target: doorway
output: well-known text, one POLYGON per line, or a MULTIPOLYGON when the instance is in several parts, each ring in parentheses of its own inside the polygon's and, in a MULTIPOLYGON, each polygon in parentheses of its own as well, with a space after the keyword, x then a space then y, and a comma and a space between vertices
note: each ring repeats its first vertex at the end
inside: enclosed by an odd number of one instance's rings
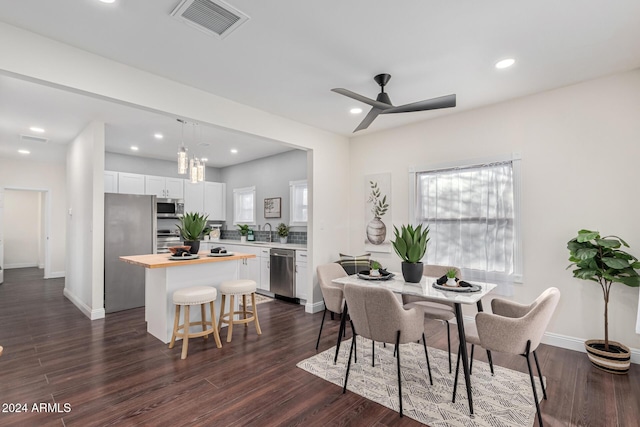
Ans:
MULTIPOLYGON (((24 269, 29 272, 28 276, 33 278, 34 274, 42 278, 47 278, 50 272, 48 239, 49 219, 49 191, 41 189, 5 187, 4 191, 0 190, 2 204, 0 208, 0 262, 3 276, 11 270, 24 269)), ((0 280, 5 278, 0 276, 0 280)))

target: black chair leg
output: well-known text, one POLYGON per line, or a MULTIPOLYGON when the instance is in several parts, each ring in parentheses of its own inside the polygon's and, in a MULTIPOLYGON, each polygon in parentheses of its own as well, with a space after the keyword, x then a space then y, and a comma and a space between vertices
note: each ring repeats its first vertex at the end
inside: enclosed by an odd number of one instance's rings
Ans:
POLYGON ((375 341, 372 340, 372 367, 376 366, 375 365, 375 341))
POLYGON ((344 384, 343 389, 343 394, 346 393, 348 377, 350 368, 352 355, 354 350, 355 340, 355 335, 354 335, 350 348, 349 356, 348 361, 344 384))
POLYGON ((493 365, 491 352, 490 350, 486 350, 487 355, 490 366, 491 375, 494 376, 494 369, 493 365))
POLYGON ((345 301, 341 315, 341 320, 339 332, 337 340, 335 356, 334 357, 334 365, 336 364, 342 339, 344 335, 346 327, 346 317, 348 313, 348 309, 347 305, 345 301))
POLYGON ((422 337, 422 339, 425 352, 426 359, 428 370, 430 382, 430 385, 433 385, 432 376, 427 348, 425 335, 423 332, 422 337))
POLYGON ((330 312, 331 320, 334 320, 334 312, 330 312))
POLYGON ((397 335, 395 347, 396 352, 397 356, 397 371, 398 379, 399 401, 399 409, 400 417, 403 417, 402 395, 401 382, 401 371, 399 345, 401 331, 397 331, 397 335))
POLYGON ((325 306, 325 308, 323 314, 322 321, 321 323, 319 332, 316 345, 316 351, 318 348, 322 330, 327 310, 325 306))
POLYGON ((535 350, 531 353, 533 353, 534 358, 537 369, 540 382, 543 393, 543 397, 546 401, 547 399, 546 389, 544 384, 543 379, 538 361, 537 354, 535 350))
POLYGON ((449 373, 452 373, 452 369, 451 350, 451 344, 450 331, 450 327, 449 322, 445 320, 444 322, 445 322, 447 330, 448 353, 449 371, 449 373))
POLYGON ((357 363, 357 346, 356 337, 357 337, 354 326, 352 321, 350 319, 351 330, 352 328, 352 333, 353 337, 352 337, 354 348, 354 362, 357 363))
POLYGON ((470 363, 469 371, 469 375, 472 375, 472 371, 474 356, 474 351, 475 345, 472 344, 471 346, 470 363))
POLYGON ((527 345, 525 354, 523 355, 526 359, 530 378, 536 407, 537 415, 540 427, 543 427, 543 425, 540 408, 533 374, 529 357, 530 341, 527 341, 527 345))
POLYGON ((460 362, 461 360, 461 348, 459 344, 458 353, 456 367, 456 369, 454 379, 454 385, 453 390, 452 403, 455 403, 455 400, 457 388, 458 379, 460 362))

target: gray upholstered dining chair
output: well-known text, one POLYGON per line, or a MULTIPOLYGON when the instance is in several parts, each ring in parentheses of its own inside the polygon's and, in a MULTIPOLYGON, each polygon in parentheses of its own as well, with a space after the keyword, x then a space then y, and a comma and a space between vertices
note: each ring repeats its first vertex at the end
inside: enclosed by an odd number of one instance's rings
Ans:
MULTIPOLYGON (((342 286, 337 285, 332 283, 332 280, 347 276, 347 274, 341 265, 334 263, 319 265, 317 268, 317 277, 323 297, 325 306, 316 345, 316 351, 318 347, 327 311, 342 315, 344 308, 344 296, 342 286)), ((339 342, 338 340, 337 352, 339 348, 339 342)), ((345 332, 340 330, 341 335, 345 332)))
MULTIPOLYGON (((493 313, 480 312, 476 316, 474 325, 465 326, 465 333, 466 341, 472 345, 471 364, 473 360, 473 349, 476 344, 488 350, 524 356, 526 359, 540 427, 543 426, 539 403, 529 356, 533 354, 544 398, 546 401, 547 397, 537 357, 536 351, 560 298, 560 293, 557 288, 551 287, 546 290, 534 301, 530 304, 526 305, 502 299, 494 299, 491 304, 493 313)), ((453 400, 454 402, 456 392, 460 359, 460 350, 459 352, 454 383, 453 400)), ((491 368, 493 374, 493 366, 491 368)))
MULTIPOLYGON (((452 373, 451 350, 451 343, 449 321, 455 318, 455 312, 453 304, 439 301, 437 302, 427 300, 421 297, 409 295, 403 295, 403 303, 405 308, 412 308, 416 307, 422 310, 426 319, 442 321, 445 325, 447 330, 448 354, 449 362, 449 372, 452 373)), ((450 269, 456 269, 456 277, 460 278, 461 274, 459 269, 451 266, 429 265, 424 265, 423 270, 423 276, 436 277, 443 277, 450 269)))
POLYGON ((354 334, 351 345, 343 389, 343 393, 346 392, 348 377, 357 334, 373 341, 395 344, 395 349, 397 365, 399 397, 399 411, 401 418, 403 415, 401 377, 401 368, 400 345, 406 343, 415 342, 422 338, 428 368, 430 384, 433 384, 424 331, 424 314, 418 309, 405 310, 390 290, 375 286, 366 286, 347 284, 344 288, 344 294, 348 307, 354 334))

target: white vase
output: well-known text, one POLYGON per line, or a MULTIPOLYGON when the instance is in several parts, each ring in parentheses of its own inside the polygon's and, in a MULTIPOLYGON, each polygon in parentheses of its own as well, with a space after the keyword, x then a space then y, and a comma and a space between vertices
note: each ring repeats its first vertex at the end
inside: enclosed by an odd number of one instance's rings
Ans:
POLYGON ((240 239, 241 243, 245 243, 247 240, 247 236, 241 236, 240 239))
POLYGON ((447 286, 452 287, 456 287, 458 286, 455 278, 448 278, 446 284, 447 286))
POLYGON ((287 242, 287 236, 283 236, 285 237, 280 237, 280 243, 282 244, 286 244, 287 242))

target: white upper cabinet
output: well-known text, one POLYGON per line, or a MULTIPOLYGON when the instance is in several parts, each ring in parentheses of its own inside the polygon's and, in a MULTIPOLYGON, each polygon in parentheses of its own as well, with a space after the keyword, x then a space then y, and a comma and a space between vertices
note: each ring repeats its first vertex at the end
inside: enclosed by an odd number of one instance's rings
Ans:
POLYGON ((104 171, 104 193, 118 193, 118 172, 110 171, 104 171))
POLYGON ((166 178, 165 185, 166 193, 168 198, 179 199, 184 199, 184 187, 186 184, 184 179, 178 178, 166 178))
POLYGON ((118 174, 118 192, 124 194, 132 194, 145 195, 145 175, 120 172, 118 174))
POLYGON ((184 183, 184 207, 185 213, 193 212, 204 213, 204 182, 192 183, 188 181, 184 183))
POLYGON ((224 221, 226 216, 226 184, 214 182, 204 182, 204 212, 209 215, 209 220, 217 220, 224 221))
POLYGON ((151 176, 147 175, 145 178, 145 193, 148 195, 154 195, 160 198, 167 198, 180 199, 184 198, 184 179, 170 178, 158 176, 151 176))

